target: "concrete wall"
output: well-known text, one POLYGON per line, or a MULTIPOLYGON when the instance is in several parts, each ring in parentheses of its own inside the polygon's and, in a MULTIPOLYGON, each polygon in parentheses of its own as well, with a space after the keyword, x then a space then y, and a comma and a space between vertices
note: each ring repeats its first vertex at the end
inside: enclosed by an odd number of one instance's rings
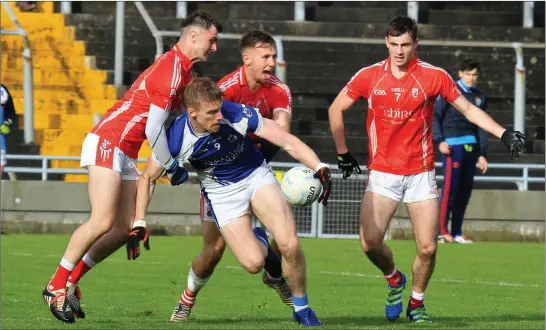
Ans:
MULTIPOLYGON (((87 193, 87 183, 48 182, 38 181, 1 181, 0 195, 2 212, 0 218, 3 232, 66 232, 72 232, 77 226, 88 218, 90 209, 87 193)), ((527 191, 528 192, 475 190, 468 208, 465 223, 465 232, 480 240, 544 241, 545 199, 545 192, 527 191)), ((187 184, 176 188, 166 185, 157 186, 146 220, 155 234, 199 234, 199 185, 187 184)), ((391 225, 392 238, 413 238, 411 226, 405 207, 400 206, 391 225)))

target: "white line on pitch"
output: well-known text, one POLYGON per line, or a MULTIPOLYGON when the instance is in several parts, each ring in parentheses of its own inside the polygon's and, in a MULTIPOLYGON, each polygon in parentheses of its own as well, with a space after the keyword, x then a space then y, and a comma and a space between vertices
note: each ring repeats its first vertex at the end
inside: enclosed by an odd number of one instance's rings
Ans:
MULTIPOLYGON (((438 279, 432 278, 431 281, 438 282, 451 283, 472 284, 476 284, 498 286, 525 287, 531 287, 536 288, 543 287, 543 284, 533 284, 513 283, 501 281, 499 282, 484 281, 474 280, 469 281, 465 280, 447 279, 438 279)), ((383 278, 383 276, 379 275, 366 274, 360 273, 344 272, 340 272, 320 271, 321 274, 333 275, 350 276, 354 277, 375 278, 383 278)))
MULTIPOLYGON (((438 279, 432 278, 431 281, 437 282, 450 283, 475 284, 497 286, 524 287, 531 287, 535 288, 544 287, 544 284, 533 284, 513 283, 501 281, 499 282, 484 281, 472 280, 473 281, 450 279, 438 279)), ((383 278, 383 276, 374 274, 368 274, 348 272, 319 271, 320 274, 358 277, 369 278, 383 278)), ((14 252, 9 252, 8 255, 32 257, 50 257, 61 258, 58 254, 38 255, 30 253, 14 252)), ((163 264, 162 262, 134 260, 133 262, 144 264, 163 264)), ((242 266, 231 266, 227 265, 223 266, 220 265, 216 267, 227 269, 238 269, 243 270, 242 266)), ((106 259, 107 262, 113 262, 124 263, 129 260, 106 259)))

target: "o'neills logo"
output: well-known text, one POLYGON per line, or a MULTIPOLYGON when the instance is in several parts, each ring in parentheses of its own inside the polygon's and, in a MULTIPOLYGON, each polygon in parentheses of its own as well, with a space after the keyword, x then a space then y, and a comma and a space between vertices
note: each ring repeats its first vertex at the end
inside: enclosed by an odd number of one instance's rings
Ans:
POLYGON ((406 110, 394 109, 393 110, 392 108, 383 110, 384 112, 384 116, 391 119, 403 119, 412 117, 415 111, 410 110, 406 110))

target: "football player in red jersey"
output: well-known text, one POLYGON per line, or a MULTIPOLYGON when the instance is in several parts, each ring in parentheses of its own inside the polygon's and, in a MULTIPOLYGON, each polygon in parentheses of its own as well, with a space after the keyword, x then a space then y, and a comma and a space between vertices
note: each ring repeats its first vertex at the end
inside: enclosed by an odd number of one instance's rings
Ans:
POLYGON ((403 309, 402 294, 407 279, 395 266, 392 252, 383 242, 384 235, 401 199, 405 204, 413 227, 416 240, 417 254, 413 264, 413 283, 411 297, 405 314, 413 322, 431 322, 430 318, 425 309, 423 301, 425 291, 434 269, 437 245, 436 237, 439 224, 439 198, 435 176, 432 136, 433 106, 438 95, 450 103, 470 121, 503 141, 514 157, 524 150, 525 136, 519 132, 503 128, 483 111, 470 103, 459 91, 456 85, 446 71, 417 59, 415 53, 418 43, 416 22, 406 17, 397 17, 390 22, 385 38, 389 56, 386 60, 364 68, 357 72, 337 96, 329 110, 329 120, 338 155, 338 166, 348 178, 356 167, 357 173, 361 173, 356 160, 351 156, 345 142, 343 115, 358 99, 365 98, 368 102, 367 130, 369 138, 368 182, 360 208, 360 243, 368 258, 382 271, 388 282, 388 292, 385 309, 387 319, 392 321, 398 318, 403 309))
POLYGON ((81 165, 89 170, 89 194, 91 213, 89 220, 81 225, 73 234, 58 268, 44 289, 43 296, 54 316, 63 322, 72 323, 76 317, 85 317, 79 303, 79 289, 75 286, 83 274, 116 250, 129 239, 128 253, 130 258, 136 258, 139 253, 138 241, 143 240, 145 247, 149 249, 148 236, 145 223, 142 219, 134 219, 136 187, 140 174, 137 168, 137 156, 143 142, 146 138, 174 186, 187 180, 188 174, 172 157, 169 151, 164 125, 170 114, 180 110, 182 92, 191 79, 191 65, 204 60, 217 49, 217 36, 222 26, 207 13, 197 11, 191 14, 182 21, 180 38, 173 48, 161 56, 139 76, 121 100, 115 103, 86 137, 82 145, 81 165), (67 295, 67 284, 73 291, 67 295))
MULTIPOLYGON (((272 119, 288 132, 290 130, 292 103, 291 94, 288 86, 279 80, 273 73, 276 66, 276 47, 274 39, 267 33, 260 31, 250 31, 243 36, 240 41, 240 47, 243 65, 233 72, 223 77, 217 84, 224 93, 224 100, 248 105, 258 109, 264 118, 272 119)), ((187 320, 194 305, 197 294, 207 282, 223 255, 226 243, 219 231, 213 215, 208 205, 201 195, 201 211, 203 242, 203 247, 200 253, 193 261, 188 276, 188 283, 171 317, 171 321, 183 321, 187 320)), ((266 260, 262 279, 264 283, 274 289, 279 295, 285 304, 292 306, 292 294, 290 288, 282 274, 280 254, 274 240, 271 245, 275 252, 269 254, 266 260)), ((260 148, 268 163, 280 148, 269 142, 261 139, 252 134, 248 134, 251 138, 260 148)))

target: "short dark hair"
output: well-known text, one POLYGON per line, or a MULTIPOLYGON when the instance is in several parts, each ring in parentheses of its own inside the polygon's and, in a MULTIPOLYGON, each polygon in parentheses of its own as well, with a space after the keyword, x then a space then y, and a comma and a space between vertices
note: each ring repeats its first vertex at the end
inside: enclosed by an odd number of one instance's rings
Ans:
POLYGON ((182 96, 182 103, 186 109, 191 108, 195 109, 199 108, 203 104, 210 104, 215 102, 222 101, 223 93, 222 91, 211 78, 207 77, 200 77, 192 79, 192 80, 185 89, 182 96))
POLYGON ((193 12, 183 19, 180 25, 180 27, 182 30, 190 26, 196 26, 208 30, 213 26, 217 28, 218 33, 222 32, 222 28, 221 24, 210 15, 206 12, 198 10, 193 12))
POLYGON ((257 30, 253 30, 244 34, 240 41, 240 50, 242 51, 247 48, 255 47, 259 45, 268 44, 273 46, 277 46, 276 45, 274 38, 269 34, 263 31, 257 30))
POLYGON ((415 20, 406 16, 398 16, 390 21, 388 28, 386 32, 386 37, 392 36, 397 37, 407 33, 411 36, 414 42, 418 38, 417 29, 417 24, 415 20))
POLYGON ((471 71, 475 69, 477 69, 477 73, 481 71, 481 66, 479 62, 471 58, 469 58, 462 61, 459 67, 459 70, 463 72, 466 71, 471 71))

